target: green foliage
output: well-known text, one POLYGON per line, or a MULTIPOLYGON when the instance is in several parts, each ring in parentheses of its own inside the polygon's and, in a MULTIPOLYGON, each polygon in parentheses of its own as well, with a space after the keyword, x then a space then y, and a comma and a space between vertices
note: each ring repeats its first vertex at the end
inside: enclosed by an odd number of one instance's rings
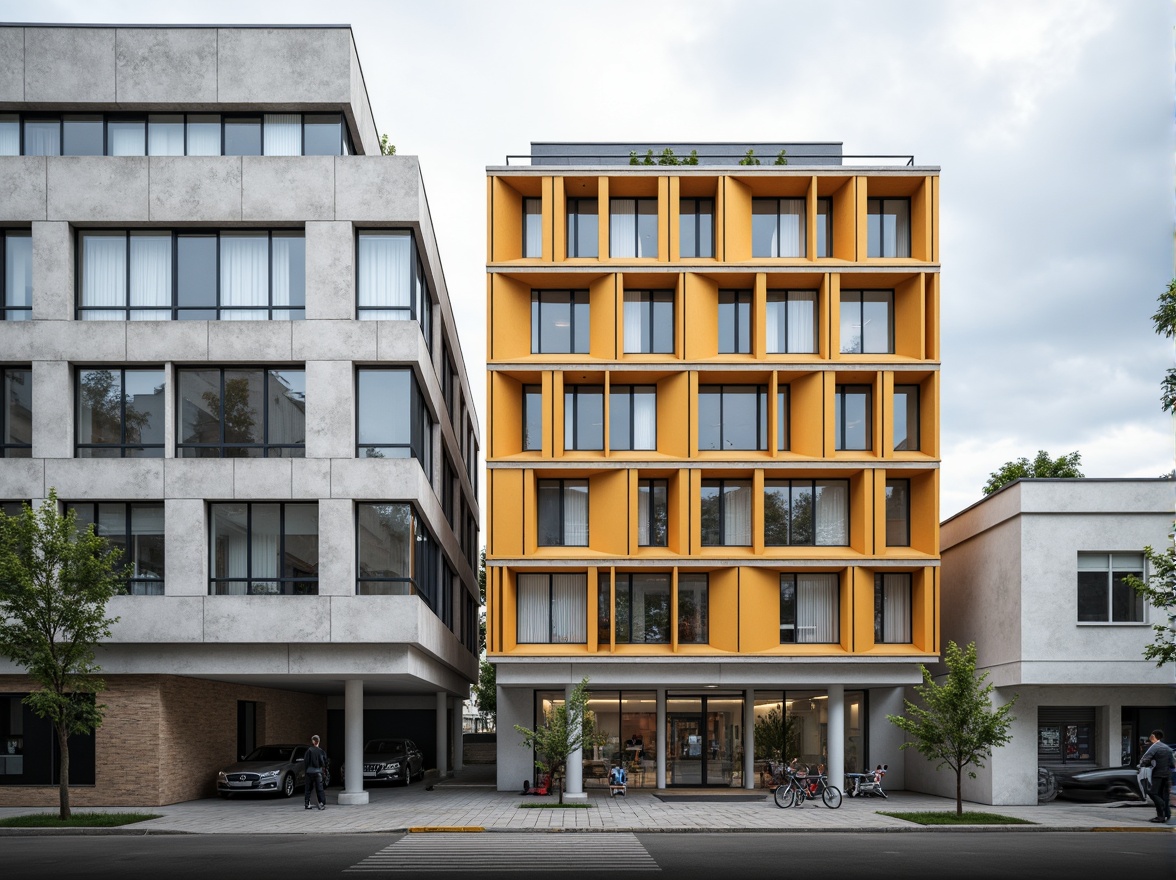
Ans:
POLYGON ((479 665, 479 675, 478 680, 472 688, 472 695, 476 701, 479 713, 483 718, 492 723, 496 723, 496 666, 483 657, 479 665))
POLYGON ((690 155, 682 160, 682 164, 685 165, 695 166, 699 164, 697 149, 691 150, 690 155))
POLYGON ((782 718, 780 708, 774 707, 755 721, 754 737, 756 756, 783 761, 799 755, 801 750, 799 739, 800 731, 795 719, 786 716, 782 718))
MULTIPOLYGON (((1169 283, 1167 290, 1159 296, 1157 310, 1152 317, 1155 332, 1166 338, 1173 338, 1176 334, 1176 278, 1169 283)), ((1176 413, 1176 367, 1169 367, 1161 383, 1161 403, 1163 411, 1176 413)))
POLYGON ((680 160, 675 155, 672 149, 668 147, 666 147, 658 158, 657 163, 658 165, 667 166, 676 166, 680 164, 680 160))
POLYGON ((655 164, 655 162, 652 149, 649 149, 643 159, 641 164, 648 166, 651 166, 655 164))
POLYGON ((925 826, 938 825, 1033 825, 1037 823, 1015 817, 995 813, 972 811, 957 813, 942 811, 912 812, 896 812, 878 811, 880 815, 893 817, 925 826))
POLYGON ((777 155, 774 162, 774 165, 781 166, 788 165, 788 161, 786 151, 782 149, 777 155))
POLYGON ((636 151, 631 151, 629 155, 629 165, 634 166, 639 165, 638 157, 636 151))
POLYGON ((757 166, 761 164, 760 159, 755 156, 754 149, 749 148, 745 156, 740 159, 738 163, 740 165, 748 166, 757 165, 757 166))
MULTIPOLYGON (((544 714, 543 722, 535 731, 515 724, 516 731, 523 735, 523 745, 534 750, 536 754, 538 767, 545 773, 551 773, 553 779, 563 771, 571 754, 581 748, 603 745, 607 742, 607 737, 597 732, 594 712, 588 709, 589 692, 588 685, 589 679, 585 677, 574 689, 567 700, 554 704, 544 714)), ((563 791, 561 786, 559 803, 563 804, 563 791)))
POLYGON ((984 495, 990 495, 1015 480, 1021 478, 1084 478, 1083 473, 1078 469, 1082 458, 1078 451, 1052 459, 1047 451, 1040 449, 1032 462, 1023 457, 1013 461, 1008 461, 996 471, 992 472, 982 491, 984 495))
POLYGON ((74 511, 61 516, 54 490, 38 511, 26 506, 20 514, 11 518, 0 513, 0 653, 27 672, 38 687, 22 700, 36 715, 54 724, 61 753, 59 773, 60 818, 70 818, 68 779, 69 767, 68 736, 93 732, 101 723, 105 706, 96 703, 95 695, 105 689, 94 660, 94 645, 110 636, 110 627, 118 618, 106 618, 106 606, 112 596, 124 590, 130 571, 119 565, 120 551, 110 551, 106 540, 95 535, 92 524, 79 533, 74 511))
MULTIPOLYGON (((923 683, 914 688, 926 707, 921 707, 904 700, 906 714, 887 718, 910 738, 899 749, 915 748, 929 760, 938 761, 936 769, 947 765, 956 775, 956 816, 962 816, 962 774, 968 766, 984 767, 983 759, 991 757, 993 748, 1007 744, 1011 740, 1010 727, 1015 718, 1010 714, 1018 696, 1000 708, 992 709, 991 699, 992 683, 984 684, 987 673, 977 676, 975 642, 962 649, 952 640, 947 647, 944 659, 948 671, 943 685, 936 684, 926 666, 921 667, 923 683)), ((969 777, 975 778, 975 771, 967 770, 969 777)))
POLYGON ((381 155, 391 156, 396 154, 396 145, 389 143, 389 138, 387 134, 382 134, 380 140, 380 149, 381 155))
POLYGON ((161 814, 126 812, 108 812, 104 813, 78 812, 64 820, 58 815, 42 813, 11 816, 0 819, 0 827, 19 828, 62 827, 116 827, 161 818, 161 814))
POLYGON ((1158 616, 1164 616, 1166 620, 1152 624, 1155 640, 1144 648, 1143 655, 1145 659, 1154 660, 1158 667, 1176 661, 1176 545, 1169 546, 1162 552, 1157 552, 1150 546, 1145 548, 1149 575, 1146 581, 1130 575, 1124 580, 1153 607, 1158 616))

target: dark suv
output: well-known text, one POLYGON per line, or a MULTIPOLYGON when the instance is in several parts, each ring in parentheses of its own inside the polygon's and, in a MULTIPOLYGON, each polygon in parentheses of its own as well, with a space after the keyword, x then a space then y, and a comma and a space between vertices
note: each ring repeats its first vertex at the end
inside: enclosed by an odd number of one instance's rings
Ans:
POLYGON ((411 740, 396 738, 383 738, 370 740, 364 747, 363 758, 363 781, 396 782, 406 786, 415 778, 424 778, 423 754, 411 740))

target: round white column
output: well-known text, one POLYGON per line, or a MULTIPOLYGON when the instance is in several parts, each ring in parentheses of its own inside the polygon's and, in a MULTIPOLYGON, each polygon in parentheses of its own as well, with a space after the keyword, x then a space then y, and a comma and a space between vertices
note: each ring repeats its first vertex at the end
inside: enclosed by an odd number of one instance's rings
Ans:
POLYGON ((345 681, 345 752, 344 756, 345 768, 344 791, 339 794, 337 802, 341 805, 364 805, 369 803, 369 794, 363 789, 363 681, 359 679, 350 679, 345 681))
MULTIPOLYGON (((564 787, 564 798, 568 800, 585 800, 587 796, 583 789, 582 775, 583 771, 583 751, 582 746, 569 754, 565 768, 564 787)), ((579 716, 574 716, 569 712, 568 720, 569 728, 576 729, 582 724, 579 716)), ((577 685, 569 684, 565 690, 565 698, 570 706, 572 693, 577 685)))
POLYGON ((656 764, 656 785, 659 790, 665 789, 666 785, 666 688, 659 688, 656 692, 656 749, 657 753, 656 764))
POLYGON ((828 686, 828 717, 827 736, 828 760, 827 769, 828 783, 840 789, 844 788, 845 781, 844 750, 845 732, 844 685, 839 684, 828 686))

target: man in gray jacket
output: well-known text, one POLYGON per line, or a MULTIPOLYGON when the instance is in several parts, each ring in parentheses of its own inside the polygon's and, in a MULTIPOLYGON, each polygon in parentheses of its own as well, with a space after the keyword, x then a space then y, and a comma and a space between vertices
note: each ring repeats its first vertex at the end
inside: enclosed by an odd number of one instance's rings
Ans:
POLYGON ((1152 780, 1150 795, 1157 809, 1157 816, 1149 821, 1153 823, 1167 823, 1171 817, 1170 793, 1173 768, 1173 751, 1163 740, 1164 732, 1158 729, 1152 732, 1148 740, 1151 744, 1141 757, 1140 767, 1152 767, 1152 780))

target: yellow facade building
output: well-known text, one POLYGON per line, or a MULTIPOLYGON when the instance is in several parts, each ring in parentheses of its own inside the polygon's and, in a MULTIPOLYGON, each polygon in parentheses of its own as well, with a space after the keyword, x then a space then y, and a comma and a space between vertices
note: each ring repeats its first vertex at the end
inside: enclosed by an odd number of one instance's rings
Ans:
POLYGON ((534 755, 520 746, 512 725, 528 725, 586 676, 603 739, 570 762, 565 785, 576 796, 622 762, 635 786, 757 786, 764 762, 784 758, 827 764, 832 778, 887 762, 896 788, 902 786, 901 740, 884 715, 901 710, 902 691, 939 652, 939 169, 908 164, 847 164, 839 144, 669 144, 677 161, 694 152, 698 164, 643 164, 662 157, 666 144, 533 144, 530 164, 488 168, 488 441, 487 650, 498 671, 499 787, 506 791, 535 776, 534 755))

